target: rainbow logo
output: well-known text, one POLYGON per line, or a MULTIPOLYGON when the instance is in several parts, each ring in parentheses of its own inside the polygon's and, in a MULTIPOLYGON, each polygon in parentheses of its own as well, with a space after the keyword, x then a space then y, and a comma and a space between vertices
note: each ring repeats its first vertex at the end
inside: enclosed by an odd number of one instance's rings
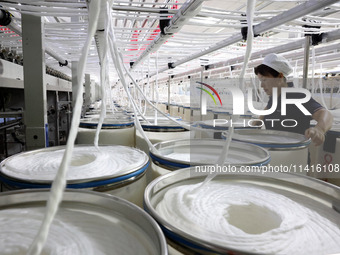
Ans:
MULTIPOLYGON (((197 81, 196 83, 200 84, 207 87, 208 88, 216 95, 219 100, 219 101, 222 107, 222 102, 220 97, 216 90, 211 86, 205 83, 199 82, 197 81)), ((210 95, 210 96, 213 100, 215 104, 216 106, 217 104, 217 103, 212 93, 211 93, 206 89, 199 87, 195 87, 205 92, 210 95)))

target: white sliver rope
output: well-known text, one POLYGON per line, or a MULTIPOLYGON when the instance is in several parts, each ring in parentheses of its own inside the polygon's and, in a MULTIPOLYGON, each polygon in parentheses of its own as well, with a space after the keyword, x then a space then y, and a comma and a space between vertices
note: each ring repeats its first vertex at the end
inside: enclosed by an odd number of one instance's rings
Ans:
POLYGON ((321 72, 320 70, 319 85, 321 97, 321 101, 324 107, 328 110, 329 110, 326 103, 324 99, 323 87, 322 82, 322 63, 320 63, 320 68, 321 72))
POLYGON ((81 57, 79 61, 77 74, 78 78, 76 101, 73 114, 72 123, 64 155, 60 167, 52 185, 49 197, 47 202, 46 213, 39 231, 34 240, 27 253, 27 255, 40 255, 46 241, 51 224, 57 212, 59 205, 62 200, 63 191, 66 186, 66 173, 70 164, 75 141, 80 120, 82 103, 82 78, 84 75, 84 71, 86 62, 92 39, 96 30, 100 7, 100 0, 91 0, 89 7, 89 25, 87 39, 82 51, 81 57))
MULTIPOLYGON (((240 88, 243 90, 245 72, 249 61, 251 56, 253 37, 253 20, 256 0, 248 0, 247 5, 247 22, 248 26, 247 43, 246 55, 245 55, 243 68, 240 75, 239 79, 240 83, 240 88)), ((234 131, 234 126, 231 125, 228 130, 228 134, 220 156, 215 164, 222 166, 225 162, 227 158, 234 131)), ((218 172, 207 175, 204 181, 190 192, 189 196, 196 192, 200 189, 205 186, 213 179, 217 176, 218 172)), ((233 114, 232 119, 233 123, 236 120, 233 114)))
MULTIPOLYGON (((158 52, 157 50, 156 56, 156 60, 155 65, 156 63, 156 78, 155 83, 156 89, 155 87, 156 97, 156 108, 158 108, 159 100, 159 94, 158 90, 159 92, 158 79, 158 52)), ((157 120, 158 118, 157 111, 155 111, 155 125, 157 125, 157 120)))
POLYGON ((132 76, 128 69, 127 69, 125 65, 123 65, 123 67, 126 73, 134 85, 139 91, 141 93, 148 104, 162 115, 175 123, 189 130, 193 129, 194 128, 189 126, 191 125, 188 125, 182 122, 178 122, 176 119, 171 117, 167 115, 161 111, 153 104, 150 101, 147 97, 143 92, 139 86, 137 85, 135 80, 132 76))
MULTIPOLYGON (((247 3, 247 22, 248 26, 247 41, 247 46, 246 53, 244 59, 244 63, 239 79, 240 83, 240 87, 244 92, 244 78, 247 67, 251 56, 253 40, 254 36, 253 35, 253 23, 255 6, 256 0, 248 0, 247 3)), ((227 140, 223 149, 220 157, 217 163, 217 164, 222 165, 225 161, 227 157, 228 152, 234 130, 234 126, 230 126, 228 130, 229 131, 228 133, 227 140)), ((232 118, 234 122, 234 115, 233 115, 232 118)))
MULTIPOLYGON (((108 33, 107 28, 104 33, 103 54, 103 55, 99 54, 100 62, 101 62, 100 73, 100 79, 101 87, 102 101, 100 115, 99 121, 97 126, 95 135, 94 142, 95 147, 99 150, 98 144, 99 140, 100 131, 102 127, 102 125, 106 116, 106 97, 107 99, 106 87, 108 75, 108 60, 107 56, 108 42, 108 33)), ((105 27, 109 26, 108 25, 109 14, 106 12, 105 23, 105 27)))
MULTIPOLYGON (((130 102, 132 105, 134 112, 135 116, 135 125, 136 129, 140 132, 147 143, 151 151, 155 151, 156 149, 145 134, 140 124, 137 116, 137 112, 141 115, 138 108, 133 100, 128 88, 124 73, 123 72, 122 63, 123 63, 122 59, 122 55, 120 55, 117 46, 113 28, 112 20, 109 20, 108 27, 107 27, 109 38, 109 46, 111 54, 112 59, 117 70, 119 76, 130 102)), ((111 4, 109 9, 108 7, 108 10, 111 14, 111 4)))

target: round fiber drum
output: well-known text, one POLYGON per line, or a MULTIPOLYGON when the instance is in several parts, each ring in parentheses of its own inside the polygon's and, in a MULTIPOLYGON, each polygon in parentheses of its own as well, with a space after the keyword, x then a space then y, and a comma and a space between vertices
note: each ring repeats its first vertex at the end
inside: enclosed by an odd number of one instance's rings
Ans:
MULTIPOLYGON (((225 140, 203 139, 189 139, 185 140, 179 140, 162 142, 154 145, 158 152, 150 151, 150 156, 152 160, 151 166, 153 179, 161 175, 163 175, 175 170, 192 166, 207 165, 215 164, 217 162, 225 144, 225 140)), ((229 150, 227 159, 225 163, 227 165, 251 165, 255 166, 266 165, 270 161, 270 157, 268 151, 259 146, 232 141, 229 150)))
MULTIPOLYGON (((113 119, 128 120, 128 118, 131 118, 131 114, 126 112, 127 111, 117 111, 113 113, 112 114, 111 110, 107 110, 106 117, 104 118, 109 119, 113 119)), ((98 119, 100 118, 100 112, 99 112, 96 114, 92 112, 88 112, 85 114, 85 118, 89 118, 98 119)))
POLYGON ((191 121, 191 115, 192 117, 191 113, 191 109, 190 106, 186 105, 184 105, 183 108, 183 120, 186 121, 191 121))
MULTIPOLYGON (((94 146, 76 146, 74 149, 71 164, 66 176, 67 180, 67 188, 81 189, 85 189, 112 194, 121 197, 141 206, 143 202, 143 193, 146 186, 146 179, 145 172, 149 164, 148 156, 143 152, 137 149, 125 146, 100 146, 98 151, 94 146)), ((26 152, 14 155, 2 161, 0 165, 0 178, 4 190, 25 189, 49 188, 58 170, 65 150, 65 146, 58 146, 26 152)))
POLYGON ((303 255, 338 254, 340 250, 340 188, 315 179, 301 175, 288 173, 244 174, 240 171, 232 174, 224 173, 219 174, 208 183, 202 184, 208 174, 196 171, 196 167, 178 170, 158 178, 149 184, 144 195, 145 210, 160 224, 166 237, 170 240, 169 244, 175 244, 178 250, 184 254, 251 254, 255 255, 284 254, 292 254, 303 255))
POLYGON ((157 107, 160 111, 165 112, 167 111, 167 103, 165 102, 158 102, 157 107))
POLYGON ((256 145, 260 146, 269 150, 271 157, 270 165, 275 166, 281 166, 289 167, 291 172, 299 173, 305 175, 309 172, 304 170, 308 162, 308 147, 311 141, 310 139, 306 139, 305 136, 297 133, 270 130, 256 129, 238 129, 234 131, 233 140, 245 142, 256 145))
MULTIPOLYGON (((313 162, 314 171, 311 176, 321 179, 336 185, 340 186, 340 173, 339 169, 340 163, 340 109, 330 110, 330 111, 334 118, 332 127, 326 134, 325 138, 325 142, 321 145, 317 147, 312 143, 310 147, 311 153, 315 156, 315 160, 313 162)), ((315 121, 313 124, 315 125, 315 121)))
POLYGON ((313 173, 311 173, 311 176, 321 179, 334 184, 340 186, 340 125, 334 125, 326 134, 324 144, 316 147, 317 152, 318 159, 317 157, 316 163, 313 167, 313 173))
POLYGON ((178 116, 183 119, 184 119, 184 106, 182 105, 178 105, 178 116))
MULTIPOLYGON (((225 131, 229 129, 231 124, 231 120, 215 119, 210 119, 212 120, 208 120, 197 122, 195 125, 203 129, 202 131, 195 131, 195 138, 203 138, 218 139, 222 139, 222 132, 225 131)), ((248 129, 255 128, 259 128, 254 126, 253 127, 249 126, 241 120, 240 120, 233 123, 234 129, 248 129)))
POLYGON ((192 114, 192 115, 190 120, 195 122, 196 121, 200 121, 201 119, 201 109, 198 107, 193 107, 191 108, 192 114))
MULTIPOLYGON (((134 121, 129 117, 123 118, 106 118, 102 126, 99 137, 99 145, 123 145, 133 147, 135 146, 135 134, 134 121)), ((77 135, 76 144, 93 144, 98 123, 99 120, 95 118, 87 118, 81 120, 77 135)))
MULTIPOLYGON (((165 141, 180 139, 190 139, 190 132, 186 129, 167 119, 159 119, 157 125, 151 124, 141 123, 143 129, 146 135, 149 139, 152 144, 154 144, 165 141)), ((142 135, 136 129, 136 147, 142 150, 147 154, 149 154, 149 148, 147 143, 144 139, 142 135)), ((148 183, 153 179, 152 170, 148 168, 147 175, 147 179, 148 183)))
MULTIPOLYGON (((142 122, 141 125, 147 136, 152 144, 170 140, 181 139, 190 139, 190 132, 183 127, 167 119, 160 119, 157 121, 157 125, 153 123, 149 124, 142 122)), ((149 148, 146 142, 140 133, 136 129, 136 147, 142 150, 148 154, 149 152, 149 148)), ((149 121, 154 121, 153 119, 149 121)))
POLYGON ((225 109, 213 109, 212 112, 214 116, 214 119, 222 119, 229 120, 231 117, 231 112, 233 111, 228 111, 225 109))
MULTIPOLYGON (((168 255, 165 238, 160 228, 154 220, 140 208, 120 198, 95 192, 86 191, 66 190, 63 195, 63 200, 50 229, 48 237, 41 254, 80 255, 137 255, 168 255)), ((46 210, 46 204, 49 194, 47 190, 31 190, 0 193, 0 220, 2 227, 0 233, 0 254, 25 255, 39 229, 46 210)))
POLYGON ((212 120, 214 119, 214 115, 213 110, 214 109, 208 108, 206 114, 204 115, 202 115, 202 119, 203 121, 212 120))
POLYGON ((170 107, 169 114, 174 117, 178 117, 179 115, 179 108, 178 104, 171 103, 169 109, 170 107))

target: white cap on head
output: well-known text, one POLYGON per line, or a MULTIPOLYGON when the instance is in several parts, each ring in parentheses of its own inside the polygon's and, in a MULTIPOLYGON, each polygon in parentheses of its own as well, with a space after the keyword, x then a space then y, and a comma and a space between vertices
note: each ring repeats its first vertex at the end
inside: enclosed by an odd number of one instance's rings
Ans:
POLYGON ((268 54, 264 59, 262 63, 263 64, 271 68, 280 73, 282 73, 286 78, 293 70, 293 69, 287 59, 279 55, 272 53, 270 54, 268 54))

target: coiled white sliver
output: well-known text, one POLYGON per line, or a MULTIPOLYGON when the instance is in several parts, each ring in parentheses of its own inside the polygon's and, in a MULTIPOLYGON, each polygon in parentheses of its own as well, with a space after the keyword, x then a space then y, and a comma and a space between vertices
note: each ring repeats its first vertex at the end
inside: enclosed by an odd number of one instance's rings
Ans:
MULTIPOLYGON (((113 213, 108 216, 106 211, 101 212, 98 206, 95 211, 88 211, 83 208, 60 208, 51 226, 46 244, 40 254, 45 255, 105 255, 109 254, 114 255, 135 255, 137 250, 140 255, 156 254, 155 250, 152 246, 152 241, 145 232, 136 225, 120 216, 113 213)), ((35 234, 38 230, 44 215, 44 208, 20 208, 0 210, 0 222, 1 226, 0 237, 0 255, 24 255, 32 242, 35 234)))
MULTIPOLYGON (((128 170, 141 168, 147 161, 147 156, 140 150, 124 146, 100 146, 98 151, 94 146, 83 146, 74 148, 70 167, 66 175, 66 180, 76 180, 102 178, 108 177, 119 174, 124 175, 128 170)), ((58 171, 65 149, 60 149, 56 150, 39 150, 35 152, 23 153, 7 159, 4 164, 1 165, 1 172, 11 177, 28 181, 43 180, 52 181, 58 171)))
POLYGON ((338 253, 340 249, 340 218, 337 212, 307 197, 287 192, 287 195, 253 184, 233 184, 219 180, 213 180, 198 189, 199 184, 183 185, 171 188, 166 191, 163 198, 156 206, 156 210, 160 216, 173 226, 198 238, 220 245, 238 250, 263 254, 279 254, 314 255, 338 253))

